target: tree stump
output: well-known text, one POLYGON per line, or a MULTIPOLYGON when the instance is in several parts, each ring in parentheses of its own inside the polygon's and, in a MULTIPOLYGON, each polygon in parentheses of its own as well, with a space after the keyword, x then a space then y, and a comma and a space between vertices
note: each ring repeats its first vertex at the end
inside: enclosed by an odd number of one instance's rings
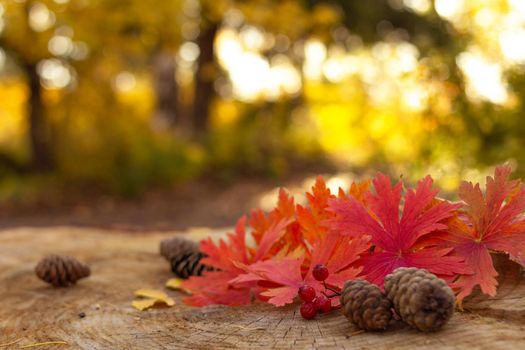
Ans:
POLYGON ((172 277, 168 265, 158 252, 159 241, 173 234, 127 234, 65 227, 38 229, 14 229, 0 232, 0 345, 1 349, 15 348, 40 342, 63 341, 68 345, 50 345, 44 348, 71 349, 222 349, 230 348, 255 349, 315 348, 326 349, 419 349, 423 348, 450 349, 525 349, 525 284, 518 265, 498 259, 501 274, 499 293, 495 299, 476 294, 464 303, 465 311, 456 313, 441 332, 424 334, 400 324, 383 333, 360 333, 337 311, 308 322, 300 318, 297 304, 278 309, 261 303, 243 307, 219 307, 193 308, 182 304, 180 293, 163 289, 166 280, 172 277), (40 258, 51 253, 74 256, 90 265, 93 275, 70 288, 55 289, 36 278, 33 269, 40 258), (134 291, 141 288, 164 290, 178 302, 174 307, 139 311, 131 307, 134 291))

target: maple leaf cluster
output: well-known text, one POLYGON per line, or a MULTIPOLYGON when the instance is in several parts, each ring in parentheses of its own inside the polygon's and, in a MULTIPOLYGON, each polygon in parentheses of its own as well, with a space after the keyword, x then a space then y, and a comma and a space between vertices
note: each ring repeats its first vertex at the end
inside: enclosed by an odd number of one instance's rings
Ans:
POLYGON ((459 202, 452 202, 439 198, 430 176, 421 179, 414 188, 405 187, 402 181, 393 184, 388 177, 380 173, 373 180, 352 184, 347 192, 341 189, 336 195, 328 189, 322 177, 318 177, 310 193, 306 193, 307 205, 296 205, 293 198, 281 189, 277 206, 268 214, 256 209, 247 217, 239 218, 234 232, 215 243, 211 238, 201 242, 200 249, 206 256, 201 262, 216 269, 199 276, 194 276, 183 283, 183 287, 193 292, 184 301, 190 305, 201 306, 214 304, 235 305, 249 304, 254 298, 279 306, 292 303, 303 285, 312 287, 316 293, 331 297, 332 307, 338 307, 338 298, 327 295, 327 291, 340 292, 346 281, 360 278, 383 287, 384 277, 399 267, 415 267, 425 269, 444 279, 456 291, 458 304, 479 285, 482 292, 492 296, 496 295, 497 275, 490 253, 496 251, 507 253, 511 259, 525 266, 525 186, 517 180, 510 180, 511 167, 501 166, 496 168, 494 176, 487 178, 485 191, 478 185, 463 181, 458 192, 459 202), (315 279, 313 272, 315 266, 324 266, 328 271, 328 277, 322 281, 315 279))

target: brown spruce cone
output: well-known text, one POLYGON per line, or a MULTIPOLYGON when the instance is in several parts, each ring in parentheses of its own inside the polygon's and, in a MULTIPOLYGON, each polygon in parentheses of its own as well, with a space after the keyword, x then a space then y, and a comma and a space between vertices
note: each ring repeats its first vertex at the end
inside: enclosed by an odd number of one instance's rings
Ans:
POLYGON ((176 237, 171 239, 163 240, 160 245, 160 252, 170 263, 172 272, 177 276, 181 278, 187 278, 194 275, 196 276, 201 275, 203 271, 213 270, 212 268, 200 263, 201 259, 206 256, 199 251, 199 247, 197 243, 178 237, 176 237))
POLYGON ((455 297, 453 292, 446 282, 433 274, 423 269, 413 268, 398 268, 392 273, 385 277, 385 292, 393 304, 396 311, 406 323, 422 331, 435 331, 441 328, 451 317, 454 311, 455 303, 455 297))
POLYGON ((55 287, 67 287, 76 283, 76 281, 82 278, 90 276, 90 269, 87 265, 80 262, 74 258, 65 256, 50 255, 39 262, 35 269, 35 272, 38 277, 44 281, 51 284, 55 287))
POLYGON ((351 322, 361 329, 366 330, 382 330, 386 329, 392 317, 391 302, 385 297, 377 286, 361 279, 346 282, 341 295, 342 312, 351 322))

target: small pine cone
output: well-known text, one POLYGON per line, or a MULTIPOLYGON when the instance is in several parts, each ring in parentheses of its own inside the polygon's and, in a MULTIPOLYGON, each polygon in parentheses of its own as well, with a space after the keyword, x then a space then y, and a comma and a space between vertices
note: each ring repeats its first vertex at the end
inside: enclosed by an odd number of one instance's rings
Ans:
POLYGON ((50 255, 40 261, 35 268, 35 272, 38 277, 44 281, 51 284, 55 287, 67 287, 76 283, 76 281, 90 275, 90 269, 87 265, 80 262, 74 258, 65 256, 50 255))
POLYGON ((199 245, 195 242, 179 237, 173 237, 175 238, 168 239, 161 241, 160 246, 160 253, 167 261, 171 261, 174 256, 178 256, 186 254, 190 252, 199 252, 199 245))
POLYGON ((377 286, 361 279, 346 282, 341 295, 342 312, 351 322, 361 329, 368 330, 382 330, 386 329, 392 317, 391 302, 385 297, 377 286))
POLYGON ((393 304, 396 311, 406 323, 422 331, 435 331, 441 328, 451 317, 454 311, 455 303, 454 293, 444 280, 437 277, 433 274, 423 269, 413 268, 399 268, 385 278, 385 292, 393 304))
POLYGON ((170 262, 173 273, 180 278, 187 278, 193 275, 201 275, 203 271, 208 271, 213 269, 211 267, 201 264, 200 261, 205 255, 199 251, 199 245, 192 241, 187 240, 183 238, 176 237, 171 239, 163 240, 160 245, 160 253, 170 262))
POLYGON ((182 254, 178 256, 173 256, 170 263, 172 271, 175 275, 181 278, 188 278, 191 276, 200 276, 203 271, 210 271, 214 269, 206 265, 200 263, 201 259, 205 257, 206 255, 198 251, 196 252, 187 252, 186 254, 182 254))

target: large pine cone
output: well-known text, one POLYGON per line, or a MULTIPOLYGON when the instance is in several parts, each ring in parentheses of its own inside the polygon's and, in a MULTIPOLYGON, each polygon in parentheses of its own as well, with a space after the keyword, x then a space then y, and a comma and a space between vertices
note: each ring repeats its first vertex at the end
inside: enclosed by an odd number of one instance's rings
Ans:
POLYGON ((187 278, 194 275, 197 276, 201 275, 203 271, 213 270, 212 268, 200 263, 201 259, 207 256, 199 251, 199 245, 192 241, 177 237, 171 239, 163 240, 160 245, 160 252, 170 263, 172 272, 177 276, 181 278, 187 278))
POLYGON ((346 282, 341 295, 341 302, 343 314, 353 323, 361 329, 368 330, 383 330, 387 328, 392 317, 391 302, 385 297, 377 286, 361 279, 346 282))
POLYGON ((51 284, 55 287, 67 287, 76 283, 76 281, 82 278, 90 276, 90 268, 86 265, 71 257, 64 256, 50 255, 39 262, 35 269, 35 272, 38 277, 44 281, 51 284))
POLYGON ((385 278, 385 292, 393 304, 396 311, 406 323, 422 331, 435 331, 441 328, 451 317, 454 311, 455 303, 454 293, 444 280, 437 277, 433 274, 423 269, 413 268, 399 268, 385 278))

